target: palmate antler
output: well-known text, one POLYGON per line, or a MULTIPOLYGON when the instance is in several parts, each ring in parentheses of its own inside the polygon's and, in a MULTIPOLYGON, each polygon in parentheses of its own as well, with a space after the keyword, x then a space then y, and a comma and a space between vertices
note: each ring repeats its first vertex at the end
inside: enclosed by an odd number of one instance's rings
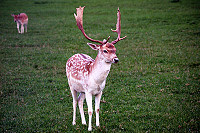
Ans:
POLYGON ((114 32, 117 32, 118 36, 118 38, 110 43, 115 44, 119 41, 127 37, 128 36, 126 36, 122 38, 120 38, 121 32, 121 16, 120 11, 118 6, 117 18, 118 17, 117 19, 116 30, 114 30, 110 29, 114 32))
POLYGON ((110 35, 106 41, 103 41, 95 40, 87 36, 83 28, 83 11, 85 7, 86 6, 82 7, 81 6, 78 8, 76 8, 77 12, 77 16, 74 12, 74 14, 77 24, 78 27, 86 38, 91 41, 93 42, 97 42, 98 43, 103 44, 107 43, 110 37, 110 35))
MULTIPOLYGON (((110 38, 110 35, 106 41, 104 38, 104 41, 95 40, 86 35, 86 34, 83 28, 83 11, 85 7, 86 6, 82 7, 81 6, 78 8, 76 8, 77 12, 77 16, 74 12, 74 14, 77 24, 78 27, 86 38, 91 41, 94 42, 96 42, 102 44, 102 45, 107 43, 110 38)), ((115 44, 119 41, 125 38, 126 38, 126 36, 122 38, 120 38, 121 32, 121 20, 120 11, 118 7, 118 11, 117 15, 118 17, 116 26, 116 30, 112 30, 113 32, 117 32, 118 36, 118 38, 114 41, 110 42, 113 44, 115 44)))

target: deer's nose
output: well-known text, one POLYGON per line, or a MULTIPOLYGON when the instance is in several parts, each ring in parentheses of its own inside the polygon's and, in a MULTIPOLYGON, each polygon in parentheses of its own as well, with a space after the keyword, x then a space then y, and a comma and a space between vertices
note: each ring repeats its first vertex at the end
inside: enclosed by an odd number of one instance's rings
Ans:
POLYGON ((118 58, 114 58, 114 61, 113 59, 114 63, 118 63, 119 61, 119 59, 118 58))

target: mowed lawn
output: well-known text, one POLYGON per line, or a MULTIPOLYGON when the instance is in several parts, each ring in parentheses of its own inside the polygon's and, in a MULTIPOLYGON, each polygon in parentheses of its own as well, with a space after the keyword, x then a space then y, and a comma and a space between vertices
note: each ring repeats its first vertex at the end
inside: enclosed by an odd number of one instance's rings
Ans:
MULTIPOLYGON (((177 2, 173 0, 114 0, 110 1, 104 0, 87 0, 83 1, 79 0, 0 0, 0 58, 1 62, 0 67, 0 132, 86 132, 88 127, 81 124, 81 117, 77 107, 77 122, 75 126, 72 125, 72 98, 67 81, 65 70, 66 61, 73 55, 77 53, 85 53, 94 58, 98 54, 87 45, 88 40, 86 40, 76 25, 75 19, 73 14, 78 6, 85 6, 83 23, 85 31, 90 37, 101 41, 111 35, 110 42, 116 39, 117 35, 109 29, 115 29, 115 25, 117 20, 117 9, 119 6, 121 13, 121 26, 122 32, 121 36, 127 36, 127 38, 121 41, 116 44, 117 52, 119 63, 112 65, 103 94, 101 101, 100 114, 100 127, 95 127, 95 114, 93 115, 92 124, 94 132, 200 132, 200 40, 200 0, 181 0, 177 2), (28 33, 22 34, 18 34, 16 25, 13 21, 12 13, 16 14, 24 12, 29 16, 28 33)), ((88 124, 87 106, 85 102, 84 109, 88 124)))

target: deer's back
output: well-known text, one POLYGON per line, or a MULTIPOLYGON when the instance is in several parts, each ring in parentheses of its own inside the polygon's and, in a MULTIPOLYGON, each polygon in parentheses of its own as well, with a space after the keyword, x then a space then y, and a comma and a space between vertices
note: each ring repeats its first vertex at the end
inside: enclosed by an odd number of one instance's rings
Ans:
POLYGON ((27 24, 28 22, 28 16, 24 13, 20 13, 18 17, 18 21, 21 23, 23 23, 27 24))

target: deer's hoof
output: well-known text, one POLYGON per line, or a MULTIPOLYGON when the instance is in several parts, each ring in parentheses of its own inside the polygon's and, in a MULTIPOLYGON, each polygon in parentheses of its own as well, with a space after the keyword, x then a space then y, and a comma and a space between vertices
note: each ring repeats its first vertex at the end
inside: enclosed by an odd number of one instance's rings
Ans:
POLYGON ((92 131, 92 128, 90 127, 89 126, 88 131, 92 131))

